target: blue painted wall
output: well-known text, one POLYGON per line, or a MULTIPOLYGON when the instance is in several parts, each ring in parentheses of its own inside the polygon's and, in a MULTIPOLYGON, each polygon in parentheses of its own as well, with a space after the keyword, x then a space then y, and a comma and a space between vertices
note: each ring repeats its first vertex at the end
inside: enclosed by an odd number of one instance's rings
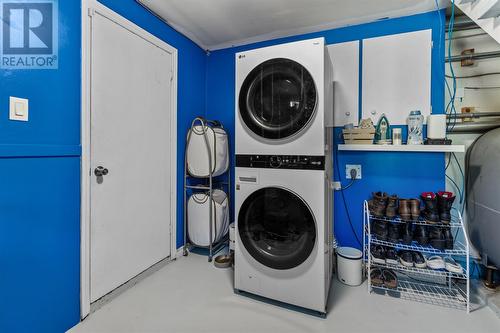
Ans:
MULTIPOLYGON (((59 5, 59 70, 0 70, 0 292, 2 299, 0 306, 0 332, 62 332, 78 323, 80 315, 80 154, 80 115, 81 17, 79 0, 60 0, 59 5), (8 121, 8 96, 30 98, 30 121, 26 123, 8 121)), ((142 8, 133 0, 102 0, 101 2, 178 49, 179 55, 178 99, 178 128, 179 134, 178 151, 180 158, 184 153, 184 138, 191 118, 205 112, 205 85, 206 53, 188 39, 169 27, 142 8)), ((178 244, 182 244, 182 201, 178 203, 178 244)), ((178 159, 179 177, 178 197, 182 194, 183 158, 178 159)))
MULTIPOLYGON (((207 100, 206 113, 209 118, 221 120, 231 134, 234 148, 235 62, 235 53, 251 49, 310 38, 325 37, 327 44, 331 44, 432 28, 435 47, 432 56, 432 104, 434 113, 444 113, 444 41, 441 33, 443 28, 440 24, 439 15, 442 15, 444 23, 444 12, 434 12, 354 26, 274 40, 238 47, 220 50, 212 52, 208 58, 207 71, 207 100)), ((363 180, 355 183, 349 190, 345 191, 345 198, 354 229, 360 240, 362 236, 362 208, 363 200, 368 199, 371 192, 381 190, 407 197, 414 197, 424 191, 435 191, 445 188, 444 154, 396 153, 369 153, 341 152, 338 157, 340 170, 343 175, 339 178, 345 183, 345 164, 362 164, 363 180)), ((335 225, 337 238, 341 246, 352 246, 360 248, 348 222, 346 211, 340 193, 335 193, 335 225)), ((339 144, 340 129, 335 129, 335 138, 339 144)), ((338 172, 335 171, 336 179, 339 179, 338 172)))

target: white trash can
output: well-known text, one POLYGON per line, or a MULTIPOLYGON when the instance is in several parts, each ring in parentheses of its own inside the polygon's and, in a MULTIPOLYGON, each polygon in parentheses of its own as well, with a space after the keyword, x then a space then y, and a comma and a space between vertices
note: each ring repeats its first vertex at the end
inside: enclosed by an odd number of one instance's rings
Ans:
POLYGON ((339 247, 337 250, 337 274, 339 281, 347 285, 354 286, 359 286, 362 282, 362 257, 363 255, 361 251, 357 249, 348 247, 339 247))

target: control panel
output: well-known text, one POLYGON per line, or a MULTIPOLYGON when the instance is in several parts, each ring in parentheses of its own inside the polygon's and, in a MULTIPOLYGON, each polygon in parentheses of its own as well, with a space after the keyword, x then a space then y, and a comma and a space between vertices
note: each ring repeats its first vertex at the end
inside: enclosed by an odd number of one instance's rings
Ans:
POLYGON ((286 169, 309 170, 325 170, 325 156, 310 156, 288 155, 236 155, 236 167, 271 169, 286 169))

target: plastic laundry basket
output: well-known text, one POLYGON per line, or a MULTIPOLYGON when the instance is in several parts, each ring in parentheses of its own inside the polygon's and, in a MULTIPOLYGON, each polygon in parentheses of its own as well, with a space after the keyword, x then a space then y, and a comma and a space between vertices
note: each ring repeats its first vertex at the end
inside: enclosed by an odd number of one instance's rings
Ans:
POLYGON ((224 173, 228 170, 229 162, 228 152, 229 148, 228 136, 225 130, 220 127, 206 125, 205 127, 206 135, 201 124, 193 127, 190 131, 191 135, 187 148, 187 166, 189 174, 194 177, 201 178, 206 178, 210 176, 210 156, 207 148, 207 140, 212 160, 212 176, 215 177, 224 173), (207 139, 205 142, 205 134, 207 139))
POLYGON ((362 257, 363 255, 361 251, 357 249, 348 247, 341 247, 337 249, 337 273, 339 281, 347 285, 354 286, 359 286, 362 282, 362 257))
MULTIPOLYGON (((193 244, 200 247, 206 247, 210 245, 210 233, 209 224, 210 226, 209 211, 210 207, 209 193, 196 193, 189 198, 187 211, 188 225, 188 235, 191 242, 193 244)), ((212 227, 212 243, 218 242, 229 233, 229 209, 227 196, 225 192, 221 190, 213 190, 212 213, 214 224, 212 227)))

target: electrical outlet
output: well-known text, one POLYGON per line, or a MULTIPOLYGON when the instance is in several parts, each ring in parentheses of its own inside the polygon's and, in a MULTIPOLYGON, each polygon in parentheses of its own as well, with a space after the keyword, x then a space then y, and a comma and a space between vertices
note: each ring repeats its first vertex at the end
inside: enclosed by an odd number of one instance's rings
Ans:
POLYGON ((351 170, 356 170, 356 179, 358 180, 362 179, 362 169, 361 165, 346 165, 346 179, 352 179, 351 174, 351 170))

